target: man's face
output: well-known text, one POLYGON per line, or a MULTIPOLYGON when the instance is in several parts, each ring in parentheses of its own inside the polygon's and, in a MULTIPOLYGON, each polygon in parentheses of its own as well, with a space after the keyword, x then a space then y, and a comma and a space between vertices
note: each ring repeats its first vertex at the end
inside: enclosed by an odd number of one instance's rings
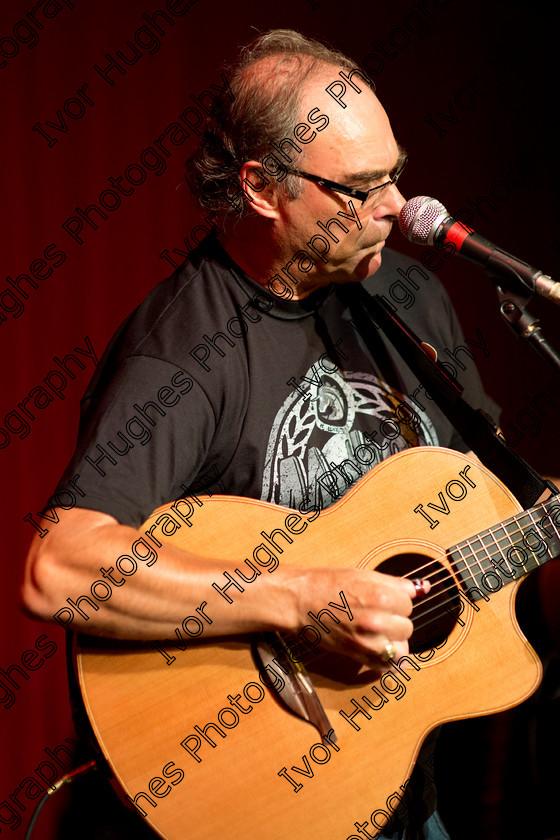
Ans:
MULTIPOLYGON (((307 244, 313 235, 320 234, 329 240, 330 250, 325 256, 327 263, 318 258, 315 267, 306 274, 298 274, 298 284, 294 286, 294 297, 306 295, 315 289, 333 282, 344 283, 362 280, 376 271, 381 263, 381 251, 405 200, 394 184, 371 194, 363 208, 359 199, 353 199, 302 178, 302 194, 292 201, 283 196, 279 200, 279 217, 275 225, 276 234, 285 252, 294 253, 300 249, 309 251, 307 244), (316 223, 326 224, 332 218, 339 220, 349 232, 334 224, 328 228, 340 241, 335 244, 316 223), (353 214, 358 216, 361 227, 352 218, 353 214), (350 218, 337 215, 338 211, 345 212, 350 218)), ((355 91, 348 85, 344 100, 347 106, 344 110, 324 89, 334 77, 331 70, 330 76, 310 82, 303 101, 302 114, 306 114, 314 107, 329 116, 329 124, 305 149, 305 153, 294 158, 293 167, 338 183, 365 191, 388 180, 402 162, 404 157, 394 138, 387 116, 378 99, 359 77, 353 76, 362 93, 355 91)))

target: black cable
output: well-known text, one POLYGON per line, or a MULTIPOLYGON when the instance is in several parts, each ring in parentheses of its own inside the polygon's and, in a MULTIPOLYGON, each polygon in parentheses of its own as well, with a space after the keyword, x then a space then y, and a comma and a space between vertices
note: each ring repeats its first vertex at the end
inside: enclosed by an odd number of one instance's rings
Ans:
POLYGON ((73 782, 75 778, 86 773, 99 769, 98 764, 96 760, 91 760, 68 773, 55 782, 51 789, 48 789, 37 805, 34 811, 25 836, 24 840, 29 840, 33 829, 41 810, 48 799, 66 784, 73 782))

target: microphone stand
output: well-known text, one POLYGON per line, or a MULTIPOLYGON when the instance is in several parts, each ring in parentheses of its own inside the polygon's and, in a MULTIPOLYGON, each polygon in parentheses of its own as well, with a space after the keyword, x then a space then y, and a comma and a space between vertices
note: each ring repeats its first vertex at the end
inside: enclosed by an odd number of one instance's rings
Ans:
MULTIPOLYGON (((531 268, 528 264, 513 257, 506 252, 496 250, 490 257, 485 266, 487 273, 496 287, 500 306, 500 313, 517 337, 527 340, 534 348, 556 371, 560 373, 560 356, 547 342, 537 320, 525 310, 525 306, 532 298, 541 279, 552 283, 551 278, 540 275, 535 278, 531 276, 527 279, 527 270, 531 274, 531 268)), ((557 283, 548 288, 548 295, 554 302, 558 302, 557 283)))
POLYGON ((504 291, 499 284, 503 282, 503 278, 494 277, 490 272, 491 280, 495 283, 500 304, 500 313, 502 317, 509 325, 516 336, 529 342, 538 353, 554 368, 556 372, 560 372, 560 356, 548 343, 539 325, 539 321, 525 310, 525 306, 533 295, 523 295, 510 290, 504 291))

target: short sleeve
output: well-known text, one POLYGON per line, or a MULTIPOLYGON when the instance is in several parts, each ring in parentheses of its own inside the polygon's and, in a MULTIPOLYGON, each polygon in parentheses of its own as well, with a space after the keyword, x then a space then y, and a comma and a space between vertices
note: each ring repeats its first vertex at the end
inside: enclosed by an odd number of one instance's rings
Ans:
POLYGON ((135 356, 121 361, 99 398, 95 393, 82 404, 82 412, 88 421, 81 425, 77 447, 53 495, 52 501, 56 502, 58 493, 71 487, 79 505, 112 515, 123 524, 140 525, 155 508, 183 494, 187 485, 197 474, 209 450, 216 426, 213 409, 201 385, 181 368, 167 361, 144 356, 135 356))

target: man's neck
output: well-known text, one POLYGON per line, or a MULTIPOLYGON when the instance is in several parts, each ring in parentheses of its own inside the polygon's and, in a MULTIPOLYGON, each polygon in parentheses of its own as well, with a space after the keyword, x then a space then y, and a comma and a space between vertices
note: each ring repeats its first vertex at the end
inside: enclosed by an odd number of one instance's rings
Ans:
POLYGON ((307 297, 324 283, 319 282, 314 286, 311 273, 300 279, 287 269, 291 263, 292 252, 288 253, 273 237, 267 235, 264 230, 242 223, 222 232, 219 237, 221 245, 231 258, 250 278, 278 296, 285 298, 289 296, 280 292, 282 284, 291 291, 290 298, 295 300, 307 297), (281 280, 270 283, 276 276, 281 280))

